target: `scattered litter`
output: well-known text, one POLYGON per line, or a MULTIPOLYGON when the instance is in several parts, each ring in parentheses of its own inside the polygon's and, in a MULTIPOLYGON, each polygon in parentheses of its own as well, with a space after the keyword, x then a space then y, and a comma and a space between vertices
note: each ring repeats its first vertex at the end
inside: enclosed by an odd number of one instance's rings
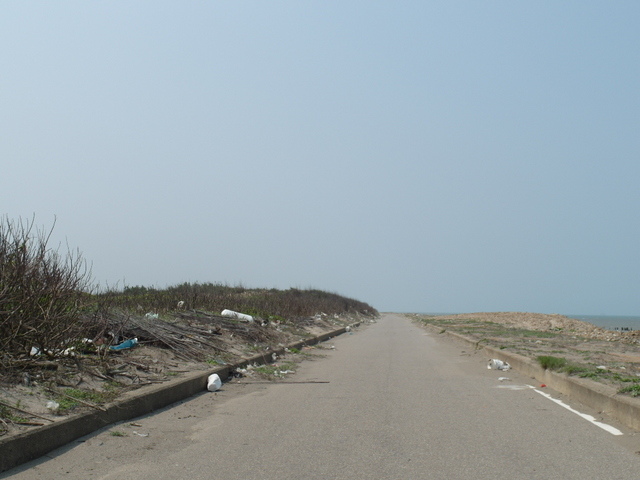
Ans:
POLYGON ((607 370, 607 367, 603 365, 599 365, 601 366, 597 366, 596 369, 603 370, 607 370))
MULTIPOLYGON (((45 352, 50 355, 56 355, 68 357, 69 356, 75 356, 75 347, 70 347, 63 350, 46 350, 45 352)), ((31 347, 30 356, 40 356, 42 353, 41 349, 35 347, 31 347)))
POLYGON ((487 368, 490 369, 500 370, 505 371, 510 369, 511 367, 508 363, 497 359, 491 359, 488 364, 487 368))
POLYGON ((501 381, 510 381, 511 379, 507 377, 499 377, 498 380, 501 381))
POLYGON ((216 391, 220 389, 222 385, 222 382, 218 374, 212 374, 208 377, 207 390, 212 392, 216 391))
POLYGON ((180 309, 184 307, 185 302, 181 300, 177 304, 177 308, 179 308, 180 309))
POLYGON ((118 345, 109 347, 110 351, 118 351, 132 348, 138 344, 138 338, 134 338, 123 342, 118 345))
POLYGON ((233 311, 232 310, 224 309, 220 314, 224 317, 236 318, 236 319, 252 323, 255 320, 252 316, 233 311))
POLYGON ((140 433, 136 431, 133 431, 132 433, 138 436, 143 437, 148 437, 149 435, 149 433, 140 433))
POLYGON ((149 312, 145 314, 144 318, 150 320, 157 320, 159 317, 160 316, 156 313, 149 312))
POLYGON ((349 326, 348 325, 345 329, 346 332, 350 332, 351 331, 351 327, 349 326))
POLYGON ((541 383, 540 388, 546 388, 547 387, 546 384, 542 384, 541 383))
POLYGON ((134 422, 133 422, 129 424, 130 426, 137 427, 142 427, 142 424, 134 422))
POLYGON ((53 413, 57 413, 60 407, 60 405, 58 402, 52 401, 48 401, 46 404, 46 408, 52 412, 53 413))
POLYGON ((276 353, 274 352, 271 357, 273 362, 275 362, 276 361, 278 357, 276 353))

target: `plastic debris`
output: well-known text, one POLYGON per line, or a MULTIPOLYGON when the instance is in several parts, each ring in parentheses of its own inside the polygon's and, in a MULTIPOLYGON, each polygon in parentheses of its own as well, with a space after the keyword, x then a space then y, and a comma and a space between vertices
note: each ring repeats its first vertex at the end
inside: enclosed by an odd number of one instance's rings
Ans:
POLYGON ((235 318, 242 321, 250 322, 250 323, 254 321, 254 319, 252 316, 233 311, 231 310, 225 309, 220 313, 224 317, 235 318))
POLYGON ((506 377, 499 377, 498 380, 501 381, 510 381, 510 378, 506 377))
POLYGON ((212 392, 216 391, 220 389, 222 385, 222 382, 218 374, 212 374, 208 377, 207 390, 212 392))
POLYGON ((510 369, 511 367, 508 363, 498 359, 491 359, 488 364, 487 368, 490 369, 500 370, 505 371, 510 369))
POLYGON ((177 304, 177 308, 179 308, 180 309, 184 307, 185 302, 181 300, 177 304))
POLYGON ((144 318, 150 320, 155 320, 159 318, 159 315, 156 313, 149 312, 145 314, 144 318))
POLYGON ((48 401, 46 404, 46 408, 52 412, 53 413, 57 413, 60 407, 59 403, 54 401, 48 401))
POLYGON ((346 332, 350 332, 351 331, 351 327, 349 326, 348 325, 345 329, 346 332))
POLYGON ((134 434, 141 437, 148 437, 149 435, 149 433, 140 433, 136 431, 133 431, 133 435, 134 434))
POLYGON ((603 370, 603 371, 608 369, 607 368, 607 367, 603 365, 599 365, 601 366, 597 366, 596 369, 603 370))
POLYGON ((118 351, 132 348, 138 344, 138 339, 136 338, 132 338, 134 339, 127 340, 123 342, 118 345, 109 347, 110 351, 118 351))

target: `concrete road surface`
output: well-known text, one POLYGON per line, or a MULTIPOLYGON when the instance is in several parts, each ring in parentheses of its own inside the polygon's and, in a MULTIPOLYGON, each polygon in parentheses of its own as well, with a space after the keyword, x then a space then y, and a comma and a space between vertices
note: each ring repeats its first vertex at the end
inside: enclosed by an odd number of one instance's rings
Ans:
POLYGON ((103 430, 39 460, 3 474, 0 478, 85 480, 92 479, 148 479, 159 480, 196 479, 248 480, 377 479, 559 479, 640 479, 639 438, 618 425, 624 434, 617 437, 553 402, 526 385, 539 385, 511 371, 505 373, 486 369, 487 359, 454 341, 422 330, 402 315, 387 314, 376 323, 330 341, 336 350, 322 350, 326 356, 303 363, 291 382, 327 381, 331 383, 292 383, 272 385, 225 385, 219 394, 205 393, 164 411, 103 430))

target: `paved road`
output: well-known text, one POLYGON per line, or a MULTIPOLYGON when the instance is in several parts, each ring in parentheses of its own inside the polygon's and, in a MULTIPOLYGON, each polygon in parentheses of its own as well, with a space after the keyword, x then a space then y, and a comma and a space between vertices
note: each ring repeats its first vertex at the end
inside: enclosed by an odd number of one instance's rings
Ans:
POLYGON ((325 358, 305 362, 292 380, 331 382, 240 386, 226 385, 220 394, 206 393, 172 408, 137 420, 139 427, 125 424, 102 431, 40 460, 9 472, 9 479, 147 479, 162 480, 218 478, 223 480, 352 479, 563 479, 640 479, 640 457, 634 454, 636 438, 631 431, 618 438, 548 400, 530 388, 514 389, 534 382, 511 371, 507 373, 486 370, 486 359, 451 341, 424 331, 401 315, 384 315, 379 322, 333 340, 334 350, 327 350, 325 358), (500 382, 499 376, 509 376, 512 381, 500 382), (117 430, 128 436, 113 436, 117 430))

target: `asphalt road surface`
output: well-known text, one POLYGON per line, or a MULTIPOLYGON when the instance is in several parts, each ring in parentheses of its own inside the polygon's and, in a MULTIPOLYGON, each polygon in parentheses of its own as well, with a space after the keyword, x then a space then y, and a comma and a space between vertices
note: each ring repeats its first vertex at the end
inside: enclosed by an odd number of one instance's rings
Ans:
MULTIPOLYGON (((224 385, 221 392, 201 395, 160 412, 105 429, 45 457, 3 474, 0 478, 85 480, 92 479, 220 479, 225 480, 372 479, 559 479, 640 479, 640 437, 605 418, 601 420, 616 426, 625 434, 616 436, 549 400, 528 385, 539 387, 535 381, 511 371, 505 373, 485 368, 487 359, 459 343, 419 328, 403 315, 383 315, 378 322, 326 343, 336 349, 320 350, 324 357, 305 361, 288 383, 273 385, 224 385)), ((598 416, 576 404, 575 409, 598 416)), ((543 389, 557 399, 561 396, 543 389)))

